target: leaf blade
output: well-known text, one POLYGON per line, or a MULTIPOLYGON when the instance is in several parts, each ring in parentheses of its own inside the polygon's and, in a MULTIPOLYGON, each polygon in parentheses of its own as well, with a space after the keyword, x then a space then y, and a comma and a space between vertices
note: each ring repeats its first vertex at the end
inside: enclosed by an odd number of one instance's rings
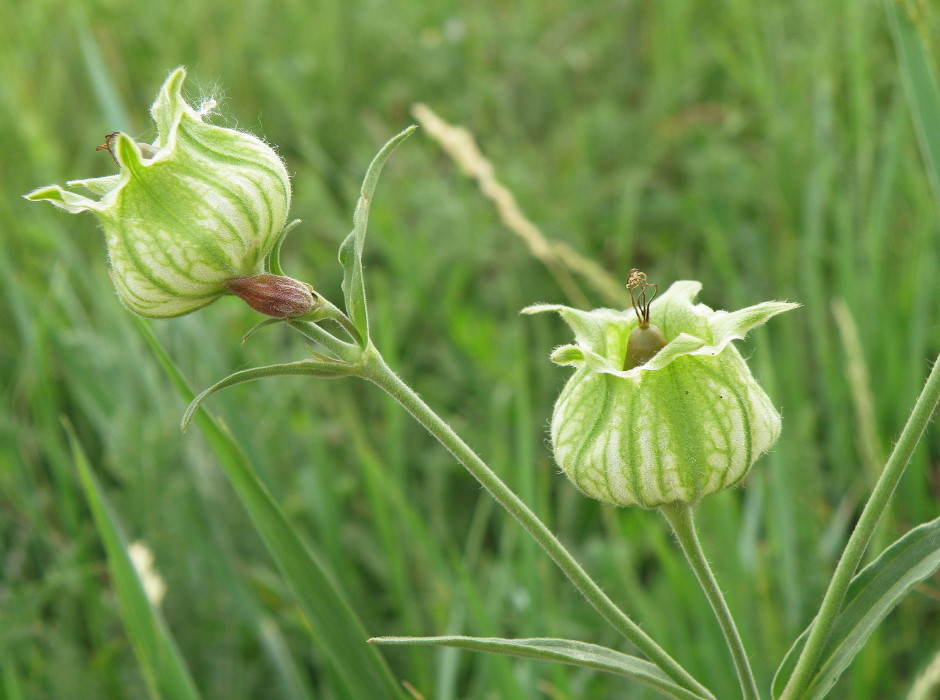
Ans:
MULTIPOLYGON (((887 616, 913 586, 929 576, 940 567, 940 518, 915 527, 891 545, 874 561, 853 578, 841 610, 835 621, 819 662, 801 698, 820 699, 826 695, 882 620, 887 616)), ((779 698, 791 673, 808 634, 808 627, 794 643, 779 666, 773 681, 773 696, 779 698)))
POLYGON ((928 31, 926 5, 921 9, 912 5, 906 6, 898 0, 885 0, 885 7, 898 59, 898 68, 911 113, 927 176, 931 186, 936 204, 940 209, 940 132, 935 127, 940 116, 940 91, 932 60, 918 31, 928 31))
POLYGON ((385 163, 391 154, 400 143, 418 128, 413 124, 389 140, 380 150, 368 168, 361 187, 360 194, 353 217, 353 229, 340 246, 339 259, 344 271, 342 286, 348 316, 360 334, 360 348, 368 345, 369 333, 366 296, 362 265, 362 254, 366 233, 370 206, 378 180, 385 163))
POLYGON ((113 580, 121 618, 151 695, 155 698, 165 698, 169 700, 199 700, 200 696, 190 673, 160 612, 150 601, 128 552, 128 544, 118 519, 107 500, 78 440, 68 429, 73 459, 97 529, 105 548, 110 573, 113 580))
POLYGON ((265 261, 265 271, 280 276, 284 276, 285 274, 280 263, 280 254, 283 243, 288 233, 302 222, 299 220, 293 220, 284 226, 275 243, 265 261))
POLYGON ((339 361, 306 359, 302 361, 257 367, 235 372, 220 380, 194 397, 188 406, 181 420, 180 428, 184 433, 188 428, 194 415, 206 398, 223 389, 267 377, 292 375, 297 376, 310 376, 322 378, 337 378, 352 375, 356 369, 350 365, 339 361))
MULTIPOLYGON (((367 644, 368 634, 328 568, 311 544, 302 541, 254 471, 233 437, 205 410, 195 413, 194 418, 208 441, 274 561, 295 597, 311 628, 313 640, 337 673, 353 698, 390 698, 402 700, 406 697, 384 659, 375 648, 367 644)), ((165 352, 147 325, 141 319, 135 319, 139 329, 178 391, 186 399, 193 399, 193 393, 173 362, 165 352)))
POLYGON ((574 640, 551 638, 512 639, 457 636, 440 636, 436 637, 379 637, 371 639, 371 643, 390 645, 448 647, 557 662, 622 675, 638 681, 671 697, 693 700, 702 697, 678 685, 656 666, 650 662, 604 647, 574 640))

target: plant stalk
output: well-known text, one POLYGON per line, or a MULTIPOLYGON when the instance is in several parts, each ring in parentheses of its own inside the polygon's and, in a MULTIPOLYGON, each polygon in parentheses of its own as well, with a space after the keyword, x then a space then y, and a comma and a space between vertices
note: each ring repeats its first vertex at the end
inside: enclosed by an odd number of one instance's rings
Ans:
POLYGON ((339 360, 348 362, 356 358, 360 352, 357 346, 340 340, 314 322, 294 320, 286 321, 289 325, 307 338, 321 345, 334 354, 339 360))
POLYGON ((829 635, 832 626, 841 608, 846 592, 883 513, 928 423, 940 402, 940 355, 932 368, 925 385, 879 478, 845 547, 811 628, 804 647, 779 700, 796 700, 808 686, 829 635))
POLYGON ((689 504, 675 502, 659 508, 676 536, 680 546, 699 582, 714 612, 723 633, 732 658, 742 691, 742 697, 746 700, 759 700, 760 696, 749 660, 745 649, 729 609, 701 546, 695 525, 692 508, 689 504))
POLYGON ((545 551, 600 614, 675 682, 705 698, 715 697, 653 640, 608 597, 546 526, 525 504, 439 416, 406 384, 390 369, 376 350, 371 346, 365 351, 359 375, 371 381, 389 394, 432 434, 525 529, 545 551))

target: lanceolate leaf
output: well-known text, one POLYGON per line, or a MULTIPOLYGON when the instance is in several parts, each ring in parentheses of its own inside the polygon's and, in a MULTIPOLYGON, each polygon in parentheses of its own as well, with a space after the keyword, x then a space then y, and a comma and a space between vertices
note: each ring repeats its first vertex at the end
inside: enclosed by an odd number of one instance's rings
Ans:
MULTIPOLYGON (((800 697, 806 700, 824 698, 875 629, 915 584, 925 579, 940 567, 940 518, 916 527, 894 543, 852 580, 842 608, 833 626, 817 667, 805 691, 800 697)), ((778 698, 791 674, 808 633, 807 629, 795 642, 779 667, 773 683, 773 695, 778 698)))
POLYGON ((242 339, 242 343, 244 343, 257 332, 265 327, 279 323, 284 323, 283 319, 275 318, 268 318, 261 321, 256 324, 243 335, 242 339))
POLYGON ((379 637, 369 640, 376 644, 450 647, 565 663, 626 676, 658 690, 666 696, 691 700, 703 697, 678 685, 661 670, 652 663, 608 648, 573 640, 552 638, 512 639, 455 636, 433 637, 379 637))
POLYGON ((187 430, 194 414, 206 398, 220 390, 239 384, 267 377, 288 375, 309 376, 324 378, 335 378, 347 376, 353 373, 353 367, 347 363, 325 359, 323 360, 305 360, 296 362, 265 366, 239 371, 231 374, 205 390, 195 397, 187 408, 181 421, 181 430, 187 430))
POLYGON ((280 252, 284 241, 288 233, 302 222, 299 220, 293 220, 283 228, 265 262, 265 272, 269 272, 273 274, 281 276, 285 275, 280 263, 280 252))
POLYGON ((898 0, 885 0, 885 7, 898 57, 899 74, 906 93, 925 166, 927 176, 932 188, 936 204, 940 207, 940 131, 935 126, 940 115, 940 91, 936 74, 933 68, 934 59, 925 45, 924 35, 929 31, 927 4, 905 3, 898 0))
POLYGON ((104 545, 123 623, 152 697, 167 700, 197 700, 200 696, 160 612, 150 603, 139 576, 128 554, 127 542, 116 517, 108 504, 80 445, 69 430, 73 457, 98 531, 104 545))
MULTIPOLYGON (((232 436, 226 431, 204 410, 193 416, 213 450, 267 548, 295 597, 309 624, 314 642, 324 657, 336 671, 352 698, 385 698, 403 700, 403 692, 381 655, 366 642, 368 635, 331 573, 315 550, 302 541, 255 473, 232 436)), ((138 326, 180 394, 188 400, 194 396, 185 380, 144 322, 139 322, 138 326)))
POLYGON ((360 347, 366 347, 369 335, 366 299, 361 257, 366 234, 369 210, 374 193, 382 168, 394 149, 418 127, 412 125, 394 137, 383 146, 370 165, 363 182, 360 195, 354 215, 354 228, 341 245, 339 251, 339 260, 344 270, 342 286, 348 316, 360 333, 360 347))

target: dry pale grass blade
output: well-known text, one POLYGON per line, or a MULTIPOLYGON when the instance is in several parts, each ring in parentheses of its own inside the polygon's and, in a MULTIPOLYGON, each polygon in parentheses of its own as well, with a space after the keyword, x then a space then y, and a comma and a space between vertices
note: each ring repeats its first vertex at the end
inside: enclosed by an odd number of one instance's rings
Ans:
POLYGON ((624 284, 620 282, 599 264, 592 260, 577 253, 570 245, 562 241, 550 241, 551 246, 556 254, 570 270, 581 275, 602 297, 605 303, 617 308, 629 307, 629 297, 624 284))
POLYGON ((915 680, 907 696, 907 700, 931 700, 937 697, 937 691, 940 690, 940 651, 938 651, 932 659, 915 680))
POLYGON ((570 245, 548 239, 521 210, 512 192, 496 179, 493 166, 480 151, 471 132, 463 127, 457 127, 447 123, 425 104, 418 103, 412 106, 412 114, 426 131, 460 167, 464 173, 476 180, 483 194, 494 203, 504 225, 523 240, 534 257, 541 261, 551 273, 572 304, 584 308, 592 306, 571 273, 577 273, 602 296, 606 303, 619 307, 625 306, 627 302, 625 290, 608 272, 594 262, 580 255, 570 245))
POLYGON ((865 465, 866 472, 873 482, 877 479, 885 460, 881 447, 878 443, 874 405, 870 377, 855 321, 845 301, 840 298, 831 302, 832 310, 846 359, 845 371, 852 394, 860 453, 865 465))

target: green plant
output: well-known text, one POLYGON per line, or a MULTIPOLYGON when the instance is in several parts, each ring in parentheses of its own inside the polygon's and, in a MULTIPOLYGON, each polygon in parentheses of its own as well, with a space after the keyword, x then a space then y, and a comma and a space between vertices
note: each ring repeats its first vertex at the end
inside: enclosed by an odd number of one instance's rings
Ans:
MULTIPOLYGON (((28 195, 70 210, 97 212, 110 238, 112 226, 121 233, 114 239, 123 246, 111 258, 122 301, 141 315, 177 315, 194 310, 229 292, 270 317, 252 331, 283 321, 312 343, 313 358, 234 373, 195 397, 182 422, 200 421, 285 578, 299 599, 314 633, 351 692, 359 696, 391 696, 401 693, 380 655, 356 637, 362 628, 341 592, 315 554, 300 539, 240 455, 230 438, 199 409, 203 400, 220 389, 269 376, 359 377, 381 387, 436 437, 526 530, 604 618, 646 656, 646 660, 578 640, 378 637, 374 642, 399 645, 446 645, 563 662, 622 674, 675 698, 714 696, 614 603, 528 507, 418 395, 393 372, 372 342, 362 261, 368 214, 382 166, 412 127, 385 144, 364 176, 352 229, 340 248, 344 310, 306 284, 283 275, 279 247, 293 225, 283 226, 286 205, 256 207, 264 188, 224 188, 228 177, 254 184, 256 177, 278 175, 279 201, 289 201, 290 192, 274 152, 263 151, 263 162, 248 158, 248 171, 224 174, 229 159, 221 157, 219 171, 204 171, 230 194, 229 204, 243 226, 233 227, 244 260, 215 244, 232 222, 212 217, 212 226, 200 229, 201 211, 219 197, 181 198, 172 178, 191 177, 191 169, 206 163, 180 163, 160 155, 171 143, 164 128, 153 146, 138 145, 118 134, 116 159, 122 175, 77 183, 102 196, 101 201, 75 199, 61 188, 44 188, 28 195), (145 182, 147 170, 169 161, 183 166, 169 177, 166 190, 124 188, 132 174, 145 182), (217 278, 209 290, 193 290, 208 265, 217 278), (184 234, 196 222, 199 236, 184 234), (154 245, 156 240, 168 241, 168 249, 154 245)), ((701 583, 727 639, 744 698, 761 697, 745 652, 692 524, 692 508, 704 495, 739 481, 755 459, 778 437, 779 418, 729 342, 792 304, 770 302, 729 314, 691 305, 695 282, 663 296, 658 321, 668 342, 630 363, 631 317, 605 309, 588 314, 564 307, 538 307, 561 311, 575 329, 579 345, 561 347, 552 356, 557 363, 579 367, 569 391, 555 411, 560 429, 552 433, 559 462, 572 474, 580 466, 558 450, 614 431, 601 421, 589 426, 582 414, 598 403, 595 373, 634 385, 603 385, 599 393, 616 397, 609 407, 602 402, 599 416, 626 412, 649 429, 651 420, 664 424, 653 429, 667 432, 693 428, 680 424, 708 410, 703 404, 724 392, 750 397, 739 404, 744 410, 715 409, 715 431, 724 432, 726 443, 706 430, 692 440, 713 439, 727 462, 703 476, 692 461, 705 460, 711 466, 711 453, 699 445, 662 448, 657 459, 643 463, 646 472, 624 490, 593 491, 578 481, 585 492, 622 504, 659 505, 701 583), (678 383, 708 387, 684 413, 676 410, 678 383), (646 479, 667 484, 651 499, 641 495, 646 479), (650 410, 631 391, 665 397, 650 410), (564 431, 573 425, 592 433, 588 436, 564 431), (674 483, 666 468, 681 473, 674 483)), ((783 661, 773 687, 773 695, 786 698, 823 697, 876 626, 912 586, 940 567, 940 520, 916 526, 856 574, 876 525, 940 398, 940 371, 936 363, 846 548, 815 622, 783 661)), ((76 445, 76 461, 108 549, 115 578, 130 611, 125 617, 154 693, 191 698, 196 693, 170 637, 140 592, 140 580, 130 571, 118 529, 76 445), (161 670, 169 657, 174 683, 161 688, 161 670)), ((190 113, 179 105, 182 74, 177 70, 154 107, 177 101, 176 115, 190 113)), ((625 460, 600 461, 591 470, 624 479, 625 460)), ((184 395, 188 390, 172 364, 149 334, 146 336, 184 395)), ((642 300, 637 311, 638 328, 647 328, 654 307, 642 300)), ((597 452, 592 446, 577 446, 576 453, 597 452)))

